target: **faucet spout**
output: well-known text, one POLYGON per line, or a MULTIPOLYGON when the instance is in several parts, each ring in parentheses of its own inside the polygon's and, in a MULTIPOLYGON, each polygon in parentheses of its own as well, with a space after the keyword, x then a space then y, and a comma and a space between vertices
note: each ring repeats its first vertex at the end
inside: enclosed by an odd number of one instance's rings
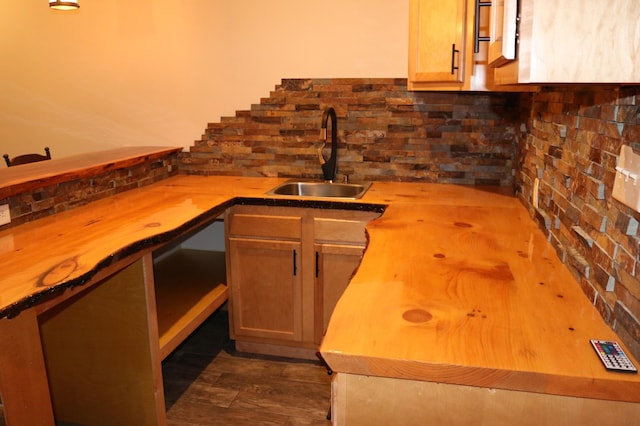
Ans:
POLYGON ((337 118, 336 113, 333 107, 329 107, 323 112, 321 126, 321 136, 326 142, 327 138, 327 127, 329 119, 331 119, 331 151, 329 159, 324 162, 321 166, 325 181, 333 181, 336 179, 337 171, 337 153, 338 149, 337 144, 338 144, 337 135, 337 118))

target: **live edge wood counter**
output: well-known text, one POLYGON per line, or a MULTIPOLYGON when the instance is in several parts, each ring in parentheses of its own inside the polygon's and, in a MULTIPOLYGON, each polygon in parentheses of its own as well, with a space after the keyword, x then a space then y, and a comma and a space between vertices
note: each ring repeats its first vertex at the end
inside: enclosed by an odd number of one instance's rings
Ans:
POLYGON ((333 413, 338 424, 495 424, 615 424, 638 424, 640 417, 640 377, 636 374, 606 372, 590 346, 590 338, 619 340, 585 296, 520 202, 511 196, 471 187, 433 185, 375 184, 367 196, 389 205, 382 217, 368 224, 369 243, 361 264, 334 311, 320 351, 336 374, 333 389, 333 413))
MULTIPOLYGON (((283 179, 254 179, 212 178, 179 176, 125 192, 0 232, 0 263, 4 267, 0 284, 0 393, 8 425, 49 425, 55 420, 83 424, 164 424, 165 412, 161 372, 161 360, 166 346, 160 333, 162 312, 157 312, 152 261, 152 253, 214 221, 236 197, 261 195, 283 179)), ((226 288, 217 296, 226 296, 226 288)))
MULTIPOLYGON (((540 396, 581 401, 587 413, 596 411, 590 401, 604 404, 608 413, 634 421, 639 418, 640 377, 606 372, 589 346, 589 338, 618 339, 591 305, 518 200, 499 191, 449 185, 374 183, 363 199, 343 204, 329 203, 328 208, 374 204, 386 204, 385 214, 368 225, 369 243, 362 262, 334 312, 320 352, 336 373, 333 407, 337 422, 349 422, 364 415, 367 401, 358 400, 366 389, 368 401, 382 401, 369 411, 380 424, 388 413, 407 411, 421 417, 419 407, 435 401, 434 416, 448 411, 447 424, 463 411, 481 413, 484 406, 476 409, 472 403, 487 396, 470 397, 473 390, 499 396, 505 408, 488 401, 485 407, 493 407, 488 416, 513 409, 528 413, 527 402, 540 396), (398 397, 405 398, 400 408, 398 397)), ((0 391, 6 408, 17 403, 23 413, 45 412, 38 424, 45 424, 52 419, 44 359, 41 352, 38 319, 67 300, 94 287, 117 271, 144 272, 149 253, 210 221, 235 202, 294 203, 286 198, 265 197, 265 192, 285 179, 179 176, 0 232, 0 261, 4 269, 0 287, 0 310, 1 322, 0 391)), ((162 423, 161 383, 154 382, 159 423, 162 423)), ((558 405, 554 399, 538 401, 539 406, 558 405)), ((483 418, 484 424, 500 424, 500 418, 483 418)), ((148 349, 156 360, 158 348, 148 349)), ((141 305, 150 297, 140 293, 141 305)))

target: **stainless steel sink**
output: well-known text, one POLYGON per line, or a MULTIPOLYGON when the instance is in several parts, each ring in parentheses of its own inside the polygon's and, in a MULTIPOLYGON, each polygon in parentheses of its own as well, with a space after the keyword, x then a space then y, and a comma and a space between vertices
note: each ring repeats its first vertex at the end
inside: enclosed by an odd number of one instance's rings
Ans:
POLYGON ((290 180, 277 186, 266 193, 268 195, 278 195, 302 197, 338 198, 343 199, 360 199, 371 186, 371 182, 353 183, 336 183, 320 181, 290 180))

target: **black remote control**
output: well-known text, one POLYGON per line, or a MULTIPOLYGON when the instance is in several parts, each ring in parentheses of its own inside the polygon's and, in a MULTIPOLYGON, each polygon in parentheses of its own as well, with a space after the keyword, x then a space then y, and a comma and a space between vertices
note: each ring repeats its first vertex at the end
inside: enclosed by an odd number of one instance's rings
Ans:
POLYGON ((591 339, 591 343, 597 354, 607 370, 625 372, 632 372, 637 373, 637 369, 616 341, 612 341, 591 339))

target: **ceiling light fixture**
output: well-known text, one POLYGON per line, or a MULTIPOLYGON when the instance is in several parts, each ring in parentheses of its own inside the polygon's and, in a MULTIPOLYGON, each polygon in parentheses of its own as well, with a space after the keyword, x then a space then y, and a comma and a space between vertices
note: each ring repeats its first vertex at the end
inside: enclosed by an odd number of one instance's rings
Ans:
POLYGON ((56 0, 49 0, 49 4, 50 8, 56 9, 59 10, 74 10, 79 8, 78 0, 68 0, 64 1, 56 0))

